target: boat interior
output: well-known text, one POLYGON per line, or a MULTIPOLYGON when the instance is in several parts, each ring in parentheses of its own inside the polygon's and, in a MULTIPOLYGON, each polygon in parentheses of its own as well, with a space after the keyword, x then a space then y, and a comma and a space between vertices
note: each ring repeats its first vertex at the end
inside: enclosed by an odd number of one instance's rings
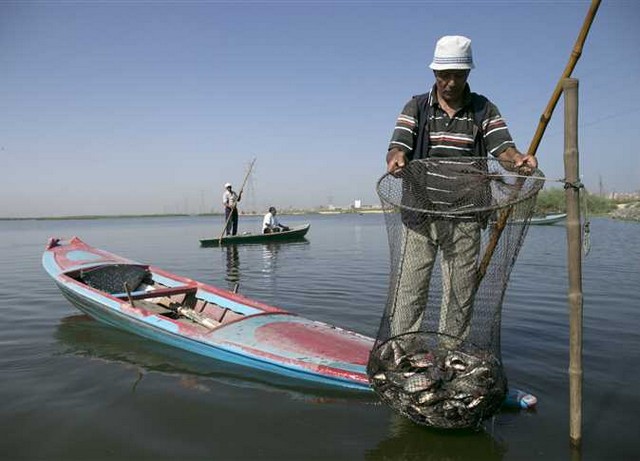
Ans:
POLYGON ((70 272, 64 275, 93 288, 106 293, 115 298, 128 301, 133 307, 143 309, 188 324, 198 325, 207 329, 212 329, 245 317, 245 314, 233 310, 205 300, 197 296, 198 288, 195 284, 191 285, 169 286, 159 282, 154 276, 147 265, 133 264, 109 264, 70 272))

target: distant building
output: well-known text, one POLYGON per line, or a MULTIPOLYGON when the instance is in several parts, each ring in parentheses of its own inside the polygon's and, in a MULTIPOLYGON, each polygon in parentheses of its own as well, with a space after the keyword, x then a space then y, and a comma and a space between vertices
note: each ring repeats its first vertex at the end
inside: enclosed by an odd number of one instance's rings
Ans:
POLYGON ((634 192, 628 193, 614 192, 610 193, 608 198, 612 199, 613 200, 640 200, 640 191, 638 192, 634 192))
POLYGON ((356 209, 360 209, 362 206, 362 201, 358 199, 354 201, 354 203, 353 207, 356 209))

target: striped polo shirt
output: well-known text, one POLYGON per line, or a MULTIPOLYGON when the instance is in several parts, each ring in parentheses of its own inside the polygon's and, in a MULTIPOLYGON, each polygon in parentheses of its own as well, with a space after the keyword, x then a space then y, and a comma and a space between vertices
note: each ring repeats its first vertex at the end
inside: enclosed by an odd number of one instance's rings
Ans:
MULTIPOLYGON (((428 123, 428 141, 423 144, 429 146, 427 157, 452 157, 475 156, 474 139, 476 131, 473 110, 471 103, 471 93, 468 83, 465 88, 463 105, 452 118, 441 108, 437 100, 435 84, 429 95, 428 103, 431 107, 430 116, 428 123)), ((488 100, 482 123, 482 131, 486 152, 496 157, 510 147, 515 146, 506 124, 497 107, 488 100)), ((397 119, 394 131, 388 149, 397 148, 402 149, 410 160, 414 158, 414 149, 418 132, 418 103, 415 96, 404 107, 397 119)))

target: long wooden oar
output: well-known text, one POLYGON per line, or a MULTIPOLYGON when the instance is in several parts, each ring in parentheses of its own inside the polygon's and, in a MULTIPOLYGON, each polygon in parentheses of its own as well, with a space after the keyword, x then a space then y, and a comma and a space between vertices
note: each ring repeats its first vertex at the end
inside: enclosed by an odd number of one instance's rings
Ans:
MULTIPOLYGON (((255 156, 250 164, 250 165, 244 179, 238 195, 239 199, 240 199, 247 180, 252 170, 254 164, 256 160, 255 156)), ((229 222, 238 203, 234 203, 231 211, 228 216, 222 229, 222 231, 219 237, 220 245, 226 229, 229 222)))
MULTIPOLYGON (((582 53, 583 47, 601 1, 602 0, 592 0, 590 7, 572 51, 569 61, 553 92, 550 100, 544 112, 541 117, 537 128, 527 153, 531 155, 535 156, 538 147, 562 92, 562 83, 564 79, 570 77, 582 53)), ((506 225, 508 218, 512 211, 512 207, 508 207, 500 213, 496 223, 493 228, 485 253, 482 260, 479 265, 477 284, 479 284, 485 274, 500 237, 506 225)), ((524 178, 519 178, 516 183, 516 190, 520 189, 524 183, 524 178)))

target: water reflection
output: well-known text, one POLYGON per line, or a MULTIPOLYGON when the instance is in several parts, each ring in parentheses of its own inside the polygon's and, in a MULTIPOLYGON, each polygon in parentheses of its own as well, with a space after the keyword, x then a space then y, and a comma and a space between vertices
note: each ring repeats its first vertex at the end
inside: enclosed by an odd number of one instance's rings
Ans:
POLYGON ((263 273, 270 274, 275 272, 277 268, 277 257, 280 250, 280 244, 276 243, 270 243, 268 244, 264 244, 262 250, 263 269, 262 270, 263 273))
POLYGON ((507 450, 506 445, 497 440, 485 431, 461 430, 436 430, 417 425, 407 419, 396 414, 392 414, 390 423, 389 436, 381 441, 376 447, 366 452, 365 459, 369 461, 380 460, 417 460, 426 461, 430 460, 445 461, 487 460, 496 461, 502 460, 507 450))
POLYGON ((307 239, 295 242, 276 242, 246 245, 228 245, 224 247, 225 257, 225 279, 228 285, 228 289, 232 291, 239 286, 242 277, 255 270, 259 270, 264 275, 271 279, 275 276, 277 271, 279 254, 286 253, 286 249, 293 249, 310 244, 307 239), (241 265, 241 254, 245 265, 241 265))
POLYGON ((102 324, 83 314, 66 317, 61 320, 55 333, 55 337, 60 346, 60 353, 124 366, 132 370, 131 383, 131 391, 135 392, 146 375, 152 373, 160 373, 176 376, 180 387, 190 391, 208 392, 220 384, 241 388, 259 389, 265 391, 283 393, 296 400, 301 400, 317 403, 337 402, 342 400, 372 402, 377 400, 374 394, 364 394, 360 392, 323 387, 314 383, 297 380, 250 368, 193 354, 127 333, 115 328, 102 324))
POLYGON ((233 290, 236 285, 240 283, 240 261, 238 249, 237 245, 229 245, 225 247, 226 255, 226 274, 225 279, 228 283, 231 290, 233 290))

